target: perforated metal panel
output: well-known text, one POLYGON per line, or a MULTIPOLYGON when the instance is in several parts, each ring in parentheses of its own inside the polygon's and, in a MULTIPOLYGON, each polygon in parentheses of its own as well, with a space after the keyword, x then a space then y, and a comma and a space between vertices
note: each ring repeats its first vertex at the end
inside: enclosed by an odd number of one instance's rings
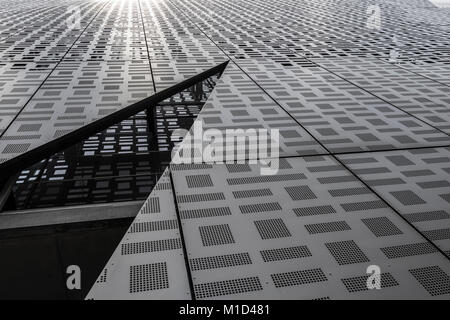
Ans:
MULTIPOLYGON (((207 188, 210 193, 223 193, 226 198, 213 201, 192 203, 178 202, 179 209, 183 211, 227 206, 232 214, 200 217, 196 219, 182 218, 182 226, 197 298, 282 298, 286 299, 321 298, 326 291, 329 298, 346 299, 359 297, 370 298, 393 298, 432 297, 408 270, 438 265, 447 275, 450 270, 449 261, 375 194, 366 189, 364 193, 358 192, 365 187, 357 179, 344 179, 340 182, 329 178, 355 177, 354 175, 330 156, 285 158, 289 169, 280 169, 277 175, 278 179, 260 179, 259 166, 249 165, 250 171, 233 173, 229 165, 215 164, 200 171, 198 175, 210 175, 213 185, 207 188), (198 261, 215 261, 231 253, 237 254, 248 253, 251 263, 224 263, 214 268, 202 269, 198 267, 198 261), (382 290, 368 290, 366 283, 368 276, 364 276, 368 265, 379 265, 382 272, 382 290), (241 210, 263 204, 259 196, 241 198, 235 197, 236 191, 270 189, 272 194, 264 198, 265 210, 241 210), (241 279, 255 279, 259 279, 262 289, 240 284, 241 279), (301 185, 308 185, 307 193, 291 193, 301 185), (212 232, 215 227, 214 236, 207 236, 212 241, 205 241, 205 230, 212 232), (219 284, 228 290, 219 291, 215 289, 219 284), (270 207, 266 204, 275 202, 277 206, 270 207), (293 174, 297 174, 295 179, 288 179, 293 174), (318 202, 329 205, 320 207, 318 202), (335 190, 348 190, 341 193, 335 190)), ((198 171, 195 167, 177 165, 172 173, 177 196, 185 196, 203 188, 188 188, 186 178, 198 171)))
POLYGON ((349 56, 369 56, 389 59, 392 50, 397 50, 399 54, 399 61, 420 61, 433 63, 437 61, 448 61, 449 36, 448 19, 449 8, 438 8, 427 0, 407 0, 343 1, 337 6, 334 0, 311 1, 281 0, 270 2, 259 0, 246 1, 238 0, 229 1, 225 0, 211 1, 193 0, 170 0, 172 6, 184 13, 231 56, 236 59, 252 59, 267 58, 287 64, 291 63, 293 51, 312 57, 337 58, 349 56), (367 8, 372 5, 378 5, 381 12, 381 26, 379 30, 367 27, 367 8), (394 35, 399 40, 393 41, 394 35))
MULTIPOLYGON (((421 75, 385 62, 381 62, 379 59, 369 58, 328 59, 311 59, 315 62, 327 70, 336 74, 363 89, 368 91, 374 96, 381 98, 392 106, 408 113, 425 123, 429 124, 443 132, 450 133, 448 108, 445 106, 449 104, 448 85, 444 83, 437 82, 440 72, 437 72, 436 80, 427 78, 421 75)), ((407 126, 416 131, 420 130, 419 122, 412 119, 406 119, 401 121, 407 126)), ((405 143, 412 143, 411 139, 405 139, 405 143)))
POLYGON ((415 226, 429 239, 445 251, 450 250, 450 148, 424 149, 375 153, 368 153, 356 155, 339 156, 350 168, 394 207, 410 222, 415 226))
MULTIPOLYGON (((21 37, 11 34, 0 47, 0 64, 4 80, 9 81, 0 94, 0 145, 0 163, 4 162, 84 126, 89 123, 130 105, 226 61, 225 57, 217 47, 209 45, 213 56, 203 57, 201 46, 188 55, 162 57, 153 55, 148 48, 162 47, 168 51, 177 52, 171 36, 162 25, 171 17, 163 1, 152 1, 86 0, 82 1, 54 1, 57 9, 42 8, 46 21, 41 24, 35 22, 37 29, 24 27, 21 37), (71 28, 68 24, 76 8, 82 17, 78 28, 71 28), (27 84, 27 89, 22 90, 23 84, 27 84)), ((175 25, 171 31, 175 34, 182 34, 191 27, 185 22, 175 25)), ((196 41, 188 40, 182 48, 196 46, 196 41)), ((45 6, 45 2, 41 0, 41 6, 45 6)))
MULTIPOLYGON (((330 72, 327 63, 322 63, 326 68, 321 68, 322 64, 309 66, 285 66, 269 60, 243 60, 237 62, 253 78, 297 121, 332 152, 350 152, 366 150, 376 150, 435 145, 439 146, 450 143, 448 135, 432 127, 422 120, 422 115, 417 118, 404 112, 412 110, 396 105, 392 105, 387 97, 376 94, 377 90, 372 86, 366 85, 371 91, 367 92, 364 85, 355 81, 345 73, 345 80, 330 72)), ((445 108, 443 104, 447 97, 441 85, 439 92, 442 98, 433 105, 446 117, 445 108)), ((386 83, 387 74, 378 75, 380 85, 379 89, 387 95, 389 90, 384 90, 381 85, 391 86, 398 96, 401 89, 395 89, 394 82, 392 86, 386 83)), ((376 77, 371 77, 363 63, 359 69, 367 74, 358 74, 357 79, 364 83, 376 77)), ((351 59, 342 60, 347 62, 342 70, 355 69, 360 65, 351 59)), ((424 84, 427 88, 439 86, 439 84, 422 78, 422 82, 429 81, 429 85, 424 84)), ((334 58, 318 60, 338 64, 340 60, 334 58)), ((402 76, 397 75, 396 85, 400 87, 403 83, 397 80, 402 76)), ((382 65, 374 63, 381 72, 385 70, 382 65)), ((421 95, 420 91, 415 91, 417 96, 421 95)), ((397 68, 388 64, 387 68, 397 68)), ((403 81, 409 85, 410 79, 403 81)), ((356 61, 367 61, 362 58, 356 61)))
POLYGON ((151 194, 149 200, 145 203, 107 264, 93 287, 86 298, 91 299, 191 299, 190 291, 175 208, 173 196, 171 189, 168 171, 166 170, 151 194))
MULTIPOLYGON (((24 1, 0 0, 0 164, 24 153, 230 59, 231 61, 199 116, 204 129, 280 129, 280 170, 275 176, 261 176, 258 166, 245 164, 199 164, 171 165, 172 181, 167 173, 163 176, 92 289, 88 298, 190 298, 190 288, 199 299, 244 298, 330 299, 337 298, 448 298, 450 266, 448 256, 450 183, 448 170, 450 141, 449 92, 450 9, 440 8, 425 0, 364 1, 301 0, 106 0, 52 0, 24 1), (380 266, 382 290, 368 290, 366 269, 371 264, 380 266), (381 10, 381 30, 367 28, 367 8, 377 4, 381 10), (66 28, 70 5, 80 6, 80 28, 66 28), (189 288, 186 260, 191 268, 193 287, 189 288)), ((169 132, 161 132, 158 138, 167 145, 169 132)), ((183 109, 174 113, 181 118, 183 109)))
MULTIPOLYGON (((280 134, 279 145, 279 155, 286 156, 320 154, 327 152, 297 123, 267 94, 235 65, 231 63, 225 71, 198 117, 196 121, 201 122, 203 130, 214 129, 225 133, 227 129, 278 129, 280 134)), ((241 152, 247 159, 249 156, 249 151, 254 149, 246 143, 241 152)), ((237 166, 235 170, 245 172, 246 166, 237 166)), ((188 144, 185 148, 189 148, 188 144)))

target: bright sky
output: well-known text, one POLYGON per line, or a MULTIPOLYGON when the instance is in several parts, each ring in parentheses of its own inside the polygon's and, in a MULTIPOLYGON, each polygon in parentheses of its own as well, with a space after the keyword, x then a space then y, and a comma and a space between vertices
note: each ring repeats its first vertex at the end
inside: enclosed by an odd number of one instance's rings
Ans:
POLYGON ((449 8, 450 8, 450 0, 428 0, 438 7, 449 8))

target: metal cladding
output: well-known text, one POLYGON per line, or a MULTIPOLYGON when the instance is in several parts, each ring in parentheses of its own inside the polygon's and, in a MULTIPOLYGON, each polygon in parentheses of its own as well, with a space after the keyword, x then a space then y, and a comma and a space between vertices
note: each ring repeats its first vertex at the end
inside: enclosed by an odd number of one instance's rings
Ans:
MULTIPOLYGON (((252 163, 248 157, 241 163, 208 162, 171 164, 160 179, 88 295, 86 299, 362 299, 450 299, 450 8, 422 0, 333 1, 329 0, 148 0, 18 1, 0 1, 0 71, 0 165, 97 120, 228 61, 229 62, 194 124, 223 133, 230 129, 279 129, 279 161, 276 175, 260 175, 261 163, 252 163), (373 267, 380 268, 381 288, 370 289, 367 281, 373 267), (76 28, 66 28, 74 5, 80 17, 76 28)), ((180 151, 188 146, 182 141, 180 151)))

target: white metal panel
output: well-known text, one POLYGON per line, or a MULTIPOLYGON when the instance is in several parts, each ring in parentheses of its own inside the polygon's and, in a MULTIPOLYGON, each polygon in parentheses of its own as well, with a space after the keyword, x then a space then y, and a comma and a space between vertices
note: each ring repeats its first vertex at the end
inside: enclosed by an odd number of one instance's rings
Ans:
POLYGON ((87 299, 190 299, 191 295, 187 274, 173 196, 168 170, 166 170, 133 222, 86 298, 87 299))

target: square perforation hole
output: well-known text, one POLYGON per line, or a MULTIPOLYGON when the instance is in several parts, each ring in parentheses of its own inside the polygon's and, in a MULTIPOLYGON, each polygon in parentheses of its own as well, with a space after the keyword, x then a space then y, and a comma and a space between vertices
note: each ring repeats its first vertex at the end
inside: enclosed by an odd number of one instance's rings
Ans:
POLYGON ((309 249, 305 246, 298 246, 294 247, 290 247, 273 249, 263 250, 260 252, 264 262, 268 262, 284 260, 294 259, 306 257, 310 257, 312 255, 309 249))
POLYGON ((130 293, 145 292, 145 291, 158 290, 165 289, 169 287, 169 282, 166 262, 160 262, 162 263, 146 264, 142 265, 130 266, 130 293))
POLYGON ((374 218, 370 218, 360 220, 370 229, 370 230, 376 237, 380 237, 398 235, 403 234, 403 232, 392 222, 386 217, 376 217, 374 218))
POLYGON ((204 257, 200 258, 190 259, 190 263, 192 271, 202 270, 231 267, 252 264, 249 253, 238 253, 236 254, 222 255, 218 256, 204 257))
POLYGON ((446 294, 450 294, 450 276, 443 271, 439 266, 430 266, 422 268, 412 269, 408 270, 420 284, 433 296, 443 295, 446 294))
POLYGON ((286 226, 284 222, 281 218, 276 219, 269 219, 254 221, 254 223, 262 239, 271 239, 287 237, 291 237, 291 234, 286 226))
POLYGON ((340 265, 354 264, 358 263, 369 262, 369 260, 362 250, 358 246, 353 240, 336 242, 328 243, 324 244, 338 263, 340 265))
POLYGON ((273 274, 271 276, 276 288, 284 287, 300 285, 305 284, 321 282, 327 281, 326 277, 322 270, 318 268, 318 269, 303 270, 283 273, 273 274))
POLYGON ((235 241, 230 228, 229 224, 223 224, 219 225, 201 226, 200 225, 199 229, 202 242, 203 246, 213 246, 218 245, 231 244, 235 243, 235 241))

